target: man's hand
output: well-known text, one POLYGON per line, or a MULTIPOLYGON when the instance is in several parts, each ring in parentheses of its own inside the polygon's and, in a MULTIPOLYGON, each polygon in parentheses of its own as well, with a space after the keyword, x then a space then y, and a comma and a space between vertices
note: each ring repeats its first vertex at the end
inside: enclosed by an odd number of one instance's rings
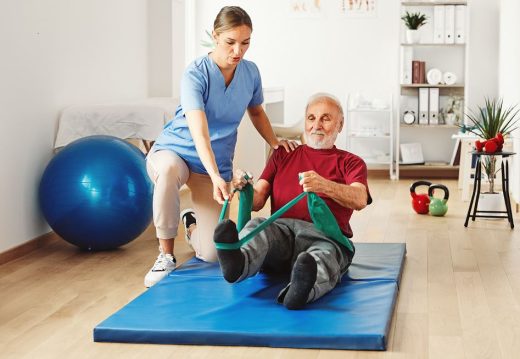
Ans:
POLYGON ((328 183, 329 181, 324 178, 315 172, 316 171, 310 170, 312 171, 302 172, 299 174, 300 178, 299 184, 303 186, 303 191, 308 192, 321 193, 325 193, 328 187, 328 183))
POLYGON ((283 146, 288 153, 296 149, 299 145, 298 143, 294 141, 290 141, 286 139, 281 139, 283 140, 279 140, 277 144, 273 146, 273 149, 277 149, 281 146, 283 146))
POLYGON ((240 190, 248 183, 252 185, 254 184, 253 181, 253 175, 249 172, 244 171, 241 169, 236 169, 234 172, 232 182, 232 187, 237 189, 240 190))

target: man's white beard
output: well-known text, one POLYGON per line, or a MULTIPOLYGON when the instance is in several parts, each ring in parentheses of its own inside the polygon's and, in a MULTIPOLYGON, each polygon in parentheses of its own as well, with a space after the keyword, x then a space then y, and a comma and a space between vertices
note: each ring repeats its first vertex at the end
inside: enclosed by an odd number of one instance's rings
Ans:
POLYGON ((304 133, 304 137, 307 145, 312 148, 315 149, 329 149, 333 147, 337 137, 338 133, 337 131, 335 134, 328 136, 323 137, 320 141, 315 139, 316 137, 312 135, 313 134, 309 135, 306 133, 304 133))

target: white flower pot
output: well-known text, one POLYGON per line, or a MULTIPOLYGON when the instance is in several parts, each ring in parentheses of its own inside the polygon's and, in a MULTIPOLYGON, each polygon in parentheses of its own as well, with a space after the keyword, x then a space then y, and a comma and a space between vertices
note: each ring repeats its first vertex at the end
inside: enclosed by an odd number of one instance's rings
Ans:
POLYGON ((445 121, 446 125, 455 125, 456 123, 456 114, 454 113, 447 113, 445 117, 445 121))
POLYGON ((481 193, 479 197, 478 208, 479 211, 506 211, 503 195, 501 191, 497 193, 481 193))
POLYGON ((419 30, 413 30, 407 29, 406 32, 406 39, 407 43, 411 44, 415 44, 420 42, 420 35, 419 30))

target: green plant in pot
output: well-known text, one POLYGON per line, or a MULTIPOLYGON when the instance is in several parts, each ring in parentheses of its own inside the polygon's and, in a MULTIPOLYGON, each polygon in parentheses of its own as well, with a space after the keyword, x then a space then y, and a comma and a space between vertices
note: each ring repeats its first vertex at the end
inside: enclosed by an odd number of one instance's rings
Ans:
POLYGON ((496 169, 496 158, 495 153, 502 151, 504 140, 510 133, 516 129, 516 122, 519 111, 516 106, 504 107, 502 99, 492 99, 486 98, 484 107, 479 106, 477 111, 471 111, 465 115, 472 127, 469 128, 465 127, 467 131, 473 133, 485 141, 477 140, 475 143, 475 149, 479 152, 484 152, 490 155, 483 158, 482 163, 489 185, 489 193, 495 193, 494 188, 494 181, 498 172, 496 169))
POLYGON ((420 35, 418 29, 427 23, 427 19, 426 15, 419 12, 413 13, 407 11, 401 18, 404 22, 407 29, 406 34, 406 39, 408 43, 418 43, 420 40, 420 35))

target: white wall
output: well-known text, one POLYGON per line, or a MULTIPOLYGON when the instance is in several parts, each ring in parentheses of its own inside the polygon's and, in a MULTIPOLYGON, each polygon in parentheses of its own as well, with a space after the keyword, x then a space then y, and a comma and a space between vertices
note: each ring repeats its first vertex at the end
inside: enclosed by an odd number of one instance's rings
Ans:
MULTIPOLYGON (((345 102, 347 92, 362 91, 379 88, 383 91, 390 92, 397 88, 398 50, 398 40, 399 24, 398 20, 399 8, 397 1, 378 1, 379 12, 377 18, 363 19, 345 18, 336 11, 340 1, 321 1, 323 14, 319 17, 303 18, 291 17, 288 5, 290 1, 268 0, 228 1, 198 0, 196 11, 197 15, 195 29, 196 41, 199 45, 205 29, 211 30, 214 18, 222 6, 231 4, 243 7, 251 16, 254 29, 250 48, 246 56, 260 67, 264 87, 281 86, 285 88, 285 113, 287 123, 295 122, 302 117, 307 98, 315 92, 322 91, 333 93, 345 102)), ((203 55, 208 50, 198 46, 197 55, 203 55)))
POLYGON ((496 97, 498 93, 498 57, 499 19, 499 0, 468 0, 470 17, 469 22, 470 29, 468 53, 468 77, 467 81, 469 102, 466 105, 471 109, 476 109, 477 106, 482 106, 484 102, 484 97, 496 97))
MULTIPOLYGON (((295 18, 290 16, 288 8, 289 1, 269 0, 251 0, 231 1, 197 0, 195 12, 194 41, 199 44, 205 29, 212 29, 213 20, 222 6, 231 4, 243 7, 251 15, 254 29, 250 49, 246 56, 259 65, 265 86, 284 86, 286 96, 286 121, 290 123, 303 116, 305 102, 309 95, 318 91, 332 92, 344 102, 348 92, 369 92, 379 91, 392 93, 396 102, 399 94, 399 80, 400 0, 381 0, 377 1, 378 15, 374 18, 344 18, 336 11, 339 1, 321 1, 323 12, 322 17, 310 18, 295 18)), ((498 0, 470 0, 470 40, 468 68, 469 106, 480 103, 484 96, 495 96, 497 92, 498 40, 498 0)), ((195 51, 197 56, 204 54, 207 50, 199 45, 195 51)), ((344 144, 343 138, 338 137, 338 145, 344 144)))
POLYGON ((173 34, 172 27, 173 22, 172 19, 173 14, 172 10, 172 0, 153 0, 148 2, 148 30, 147 34, 148 42, 148 92, 150 96, 156 97, 171 96, 173 88, 172 61, 173 34))
MULTIPOLYGON (((520 2, 517 0, 501 0, 500 9, 500 26, 499 49, 499 93, 507 106, 520 106, 520 42, 518 38, 520 31, 520 23, 518 19, 520 15, 520 2)), ((511 183, 510 187, 513 193, 513 198, 516 203, 520 203, 520 155, 513 156, 514 165, 512 169, 511 183)), ((520 153, 520 129, 515 131, 513 142, 515 152, 520 153)))
POLYGON ((185 39, 184 35, 185 17, 185 0, 148 0, 148 74, 149 78, 148 85, 148 93, 150 97, 171 97, 178 98, 180 95, 180 82, 185 64, 184 57, 185 39))
POLYGON ((0 2, 0 41, 2 53, 0 57, 0 123, 2 163, 0 182, 0 252, 32 239, 50 230, 41 216, 37 200, 37 189, 40 177, 52 154, 53 143, 60 110, 69 105, 142 98, 147 95, 147 0, 7 0, 0 2))

